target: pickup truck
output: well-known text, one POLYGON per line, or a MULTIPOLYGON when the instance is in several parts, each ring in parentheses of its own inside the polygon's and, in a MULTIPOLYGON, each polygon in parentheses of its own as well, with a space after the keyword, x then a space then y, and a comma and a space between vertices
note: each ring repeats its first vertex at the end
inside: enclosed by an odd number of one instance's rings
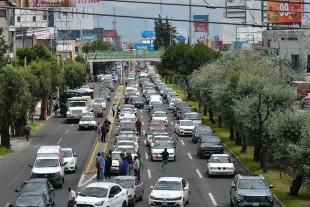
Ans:
POLYGON ((224 150, 222 143, 222 141, 217 136, 213 135, 201 135, 197 142, 197 157, 198 155, 200 159, 204 158, 206 156, 210 156, 213 154, 223 154, 224 150))

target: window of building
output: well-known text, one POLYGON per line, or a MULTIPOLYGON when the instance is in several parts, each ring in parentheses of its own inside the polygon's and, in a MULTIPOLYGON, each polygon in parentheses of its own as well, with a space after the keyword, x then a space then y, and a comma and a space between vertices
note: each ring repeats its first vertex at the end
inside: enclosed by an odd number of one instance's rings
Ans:
POLYGON ((299 55, 291 55, 291 58, 293 69, 296 69, 301 66, 300 65, 299 55))
POLYGON ((20 22, 21 21, 21 17, 19 16, 17 16, 17 22, 20 22))
POLYGON ((47 20, 47 12, 44 12, 43 15, 43 20, 47 20))
POLYGON ((36 16, 33 16, 33 22, 36 22, 36 16))
POLYGON ((6 17, 6 10, 0 10, 0 17, 6 17))

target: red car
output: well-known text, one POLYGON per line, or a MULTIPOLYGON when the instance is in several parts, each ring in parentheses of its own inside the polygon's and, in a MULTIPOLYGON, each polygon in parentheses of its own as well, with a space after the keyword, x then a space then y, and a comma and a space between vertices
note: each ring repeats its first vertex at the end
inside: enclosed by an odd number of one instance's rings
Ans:
POLYGON ((102 105, 96 104, 98 105, 93 105, 93 111, 95 115, 95 117, 103 117, 103 110, 102 105))
POLYGON ((165 130, 165 132, 167 132, 167 128, 165 124, 166 123, 160 120, 152 120, 148 125, 148 130, 155 128, 160 128, 165 130))

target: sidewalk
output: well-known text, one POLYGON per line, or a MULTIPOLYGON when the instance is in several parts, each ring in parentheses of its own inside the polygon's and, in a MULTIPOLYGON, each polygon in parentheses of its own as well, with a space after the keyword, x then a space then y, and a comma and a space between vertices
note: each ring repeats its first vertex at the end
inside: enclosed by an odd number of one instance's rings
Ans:
POLYGON ((103 152, 108 153, 109 149, 108 149, 110 141, 111 140, 113 131, 114 123, 116 117, 113 117, 112 106, 113 105, 118 105, 123 97, 123 92, 124 86, 122 85, 118 86, 118 87, 116 91, 116 95, 115 96, 112 104, 110 105, 109 110, 107 117, 109 121, 111 121, 110 133, 107 135, 107 139, 105 143, 103 143, 99 141, 96 143, 89 161, 85 171, 85 174, 89 174, 97 172, 97 170, 95 166, 95 158, 97 153, 99 152, 103 152))

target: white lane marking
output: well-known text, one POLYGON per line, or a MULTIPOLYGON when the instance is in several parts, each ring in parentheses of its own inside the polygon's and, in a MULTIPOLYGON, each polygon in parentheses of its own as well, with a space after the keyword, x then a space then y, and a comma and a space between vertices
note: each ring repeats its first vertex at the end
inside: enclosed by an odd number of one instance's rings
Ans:
POLYGON ((148 177, 151 178, 152 178, 150 169, 147 170, 148 174, 148 177))
POLYGON ((141 115, 141 118, 143 118, 143 115, 141 115))
POLYGON ((61 142, 63 138, 60 138, 58 142, 57 143, 57 144, 61 144, 59 143, 61 142))
POLYGON ((192 157, 190 153, 187 153, 190 159, 192 159, 192 157))
POLYGON ((83 180, 85 176, 85 174, 82 174, 78 184, 78 187, 81 186, 83 180))
POLYGON ((70 126, 73 127, 75 125, 73 124, 70 126))
POLYGON ((147 143, 146 140, 144 140, 144 144, 146 147, 147 143))
POLYGON ((142 122, 142 125, 144 125, 144 122, 142 122))
POLYGON ((208 193, 211 200, 214 206, 218 206, 215 199, 212 194, 213 193, 208 193))
POLYGON ((145 134, 145 130, 143 130, 143 134, 145 134))
POLYGON ((68 130, 64 133, 66 134, 70 131, 68 130))
POLYGON ((199 170, 197 169, 196 168, 197 175, 198 173, 199 178, 203 178, 199 170))
POLYGON ((85 174, 83 174, 81 177, 78 187, 84 186, 90 182, 93 181, 94 177, 95 179, 97 175, 96 174, 88 180, 83 183, 81 182, 83 181, 84 177, 83 175, 85 174), (83 176, 83 179, 82 178, 83 176))
POLYGON ((183 146, 184 144, 185 146, 185 144, 183 140, 180 140, 183 146))
POLYGON ((6 207, 10 207, 8 206, 12 203, 8 203, 4 206, 6 207))
POLYGON ((145 156, 145 158, 148 159, 148 153, 146 151, 145 156))
POLYGON ((175 125, 173 124, 175 123, 171 122, 172 125, 175 125))
POLYGON ((141 108, 140 113, 142 113, 142 109, 141 108))

